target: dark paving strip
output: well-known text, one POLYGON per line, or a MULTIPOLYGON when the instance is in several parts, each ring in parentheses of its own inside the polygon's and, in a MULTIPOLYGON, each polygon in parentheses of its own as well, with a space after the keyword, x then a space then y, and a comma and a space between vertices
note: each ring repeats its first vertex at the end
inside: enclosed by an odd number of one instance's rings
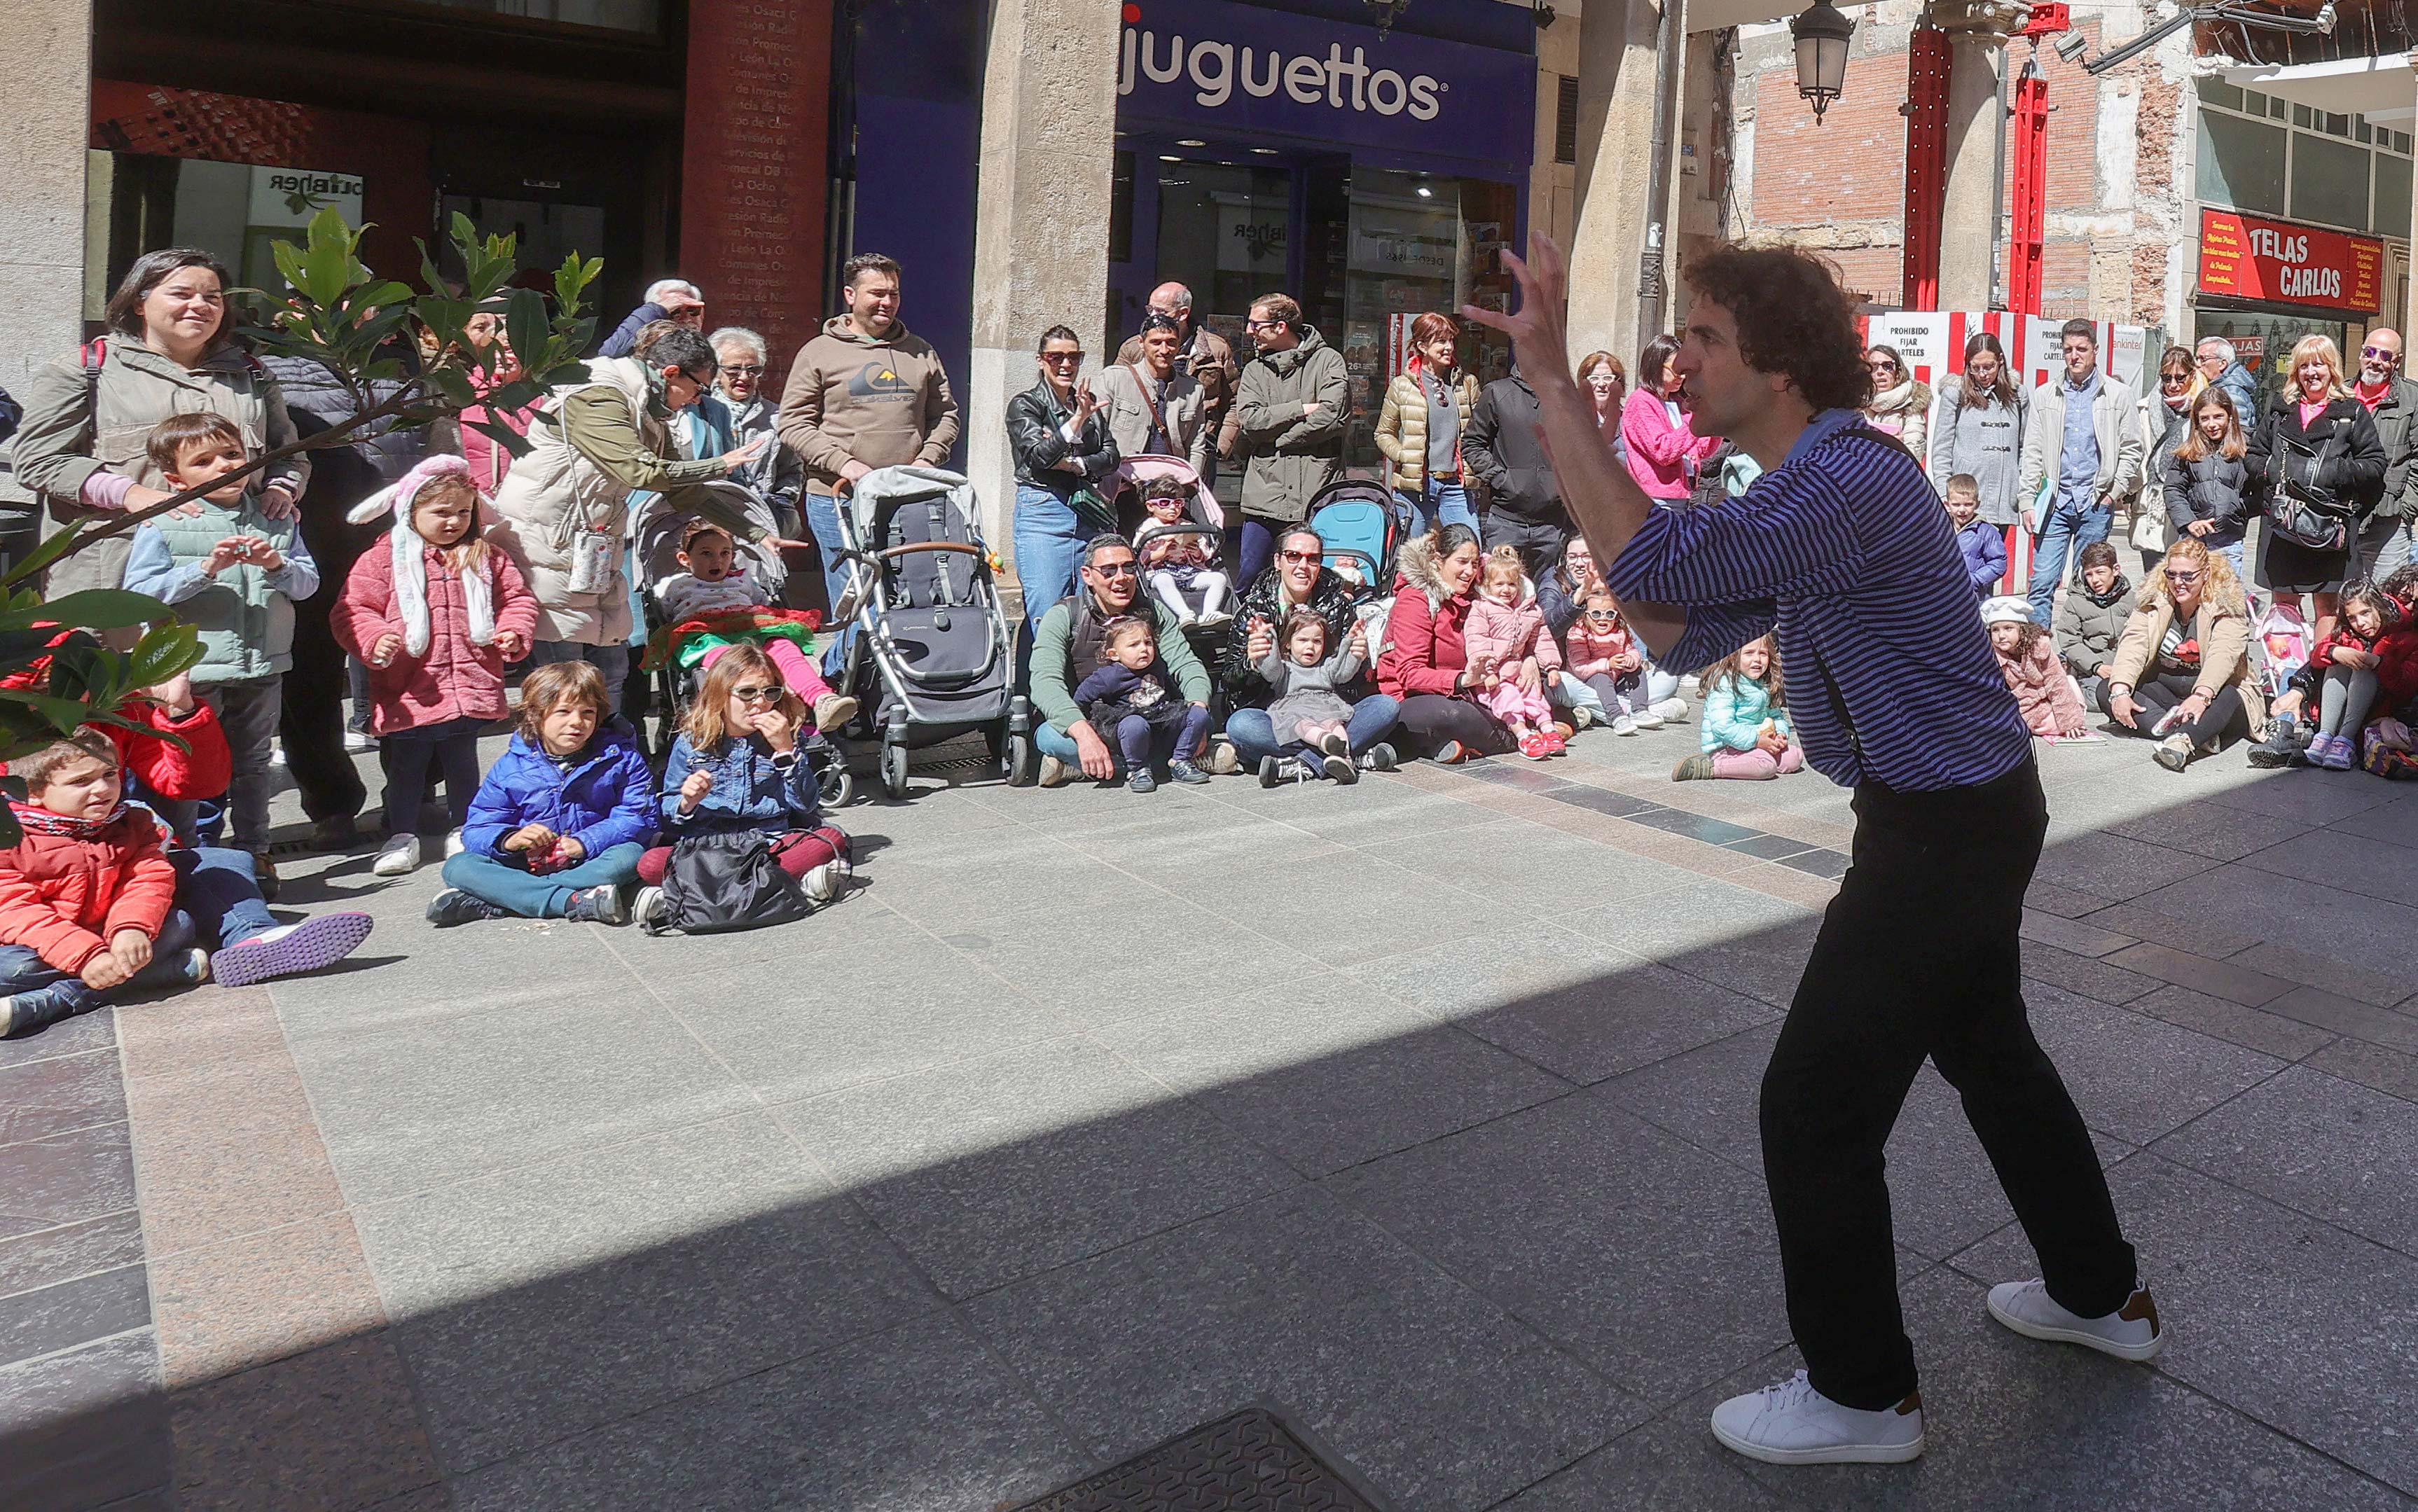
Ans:
POLYGON ((0 1041, 0 1506, 96 1508, 168 1490, 170 1432, 152 1319, 115 1018, 106 1009, 23 1038, 0 1041))
POLYGON ((1561 780, 1530 768, 1509 766, 1481 758, 1465 764, 1458 770, 1477 780, 1518 789, 1640 825, 1767 860, 1818 878, 1835 879, 1844 875, 1850 860, 1844 853, 1736 823, 1651 802, 1632 795, 1561 780))

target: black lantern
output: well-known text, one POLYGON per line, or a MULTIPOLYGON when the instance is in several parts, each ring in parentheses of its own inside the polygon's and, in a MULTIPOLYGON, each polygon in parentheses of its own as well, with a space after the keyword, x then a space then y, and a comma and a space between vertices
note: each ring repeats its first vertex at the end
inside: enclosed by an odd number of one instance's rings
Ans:
POLYGON ((1381 37, 1386 34, 1393 24, 1409 7, 1410 0, 1364 0, 1364 4, 1374 13, 1373 19, 1376 29, 1381 37))
POLYGON ((1827 106, 1842 95, 1848 44, 1856 25, 1827 0, 1819 0, 1791 22, 1791 29, 1795 41, 1798 94, 1812 102, 1816 123, 1821 123, 1827 106))

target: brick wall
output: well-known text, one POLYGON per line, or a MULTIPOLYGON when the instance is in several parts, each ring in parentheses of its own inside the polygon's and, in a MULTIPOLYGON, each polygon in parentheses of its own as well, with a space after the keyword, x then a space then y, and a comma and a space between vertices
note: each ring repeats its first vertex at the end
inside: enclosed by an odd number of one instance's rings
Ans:
POLYGON ((1757 227, 1876 220, 1898 222, 1903 210, 1905 125, 1897 109, 1907 97, 1908 59, 1903 52, 1849 61, 1842 94, 1817 127, 1808 104, 1798 97, 1794 68, 1766 69, 1755 77, 1755 152, 1752 211, 1757 227))

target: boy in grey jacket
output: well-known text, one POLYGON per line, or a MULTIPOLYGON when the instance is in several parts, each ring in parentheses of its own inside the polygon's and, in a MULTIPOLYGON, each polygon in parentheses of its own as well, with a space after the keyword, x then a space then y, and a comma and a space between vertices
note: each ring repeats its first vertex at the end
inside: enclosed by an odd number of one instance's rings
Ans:
POLYGON ((2126 622, 2135 608, 2135 590, 2122 579, 2116 549, 2103 541, 2083 547, 2079 558, 2083 581, 2059 602, 2054 619, 2054 643, 2061 662, 2082 687, 2086 707, 2101 708, 2107 673, 2126 622))

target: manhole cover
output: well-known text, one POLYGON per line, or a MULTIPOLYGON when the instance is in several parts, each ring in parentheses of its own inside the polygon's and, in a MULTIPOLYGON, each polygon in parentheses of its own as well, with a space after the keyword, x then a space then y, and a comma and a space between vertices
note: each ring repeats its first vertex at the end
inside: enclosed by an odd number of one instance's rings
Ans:
POLYGON ((1363 1483, 1312 1448, 1306 1436, 1269 1409, 1254 1407, 1180 1434, 1109 1470, 1007 1512, 1383 1512, 1382 1505, 1363 1483))

